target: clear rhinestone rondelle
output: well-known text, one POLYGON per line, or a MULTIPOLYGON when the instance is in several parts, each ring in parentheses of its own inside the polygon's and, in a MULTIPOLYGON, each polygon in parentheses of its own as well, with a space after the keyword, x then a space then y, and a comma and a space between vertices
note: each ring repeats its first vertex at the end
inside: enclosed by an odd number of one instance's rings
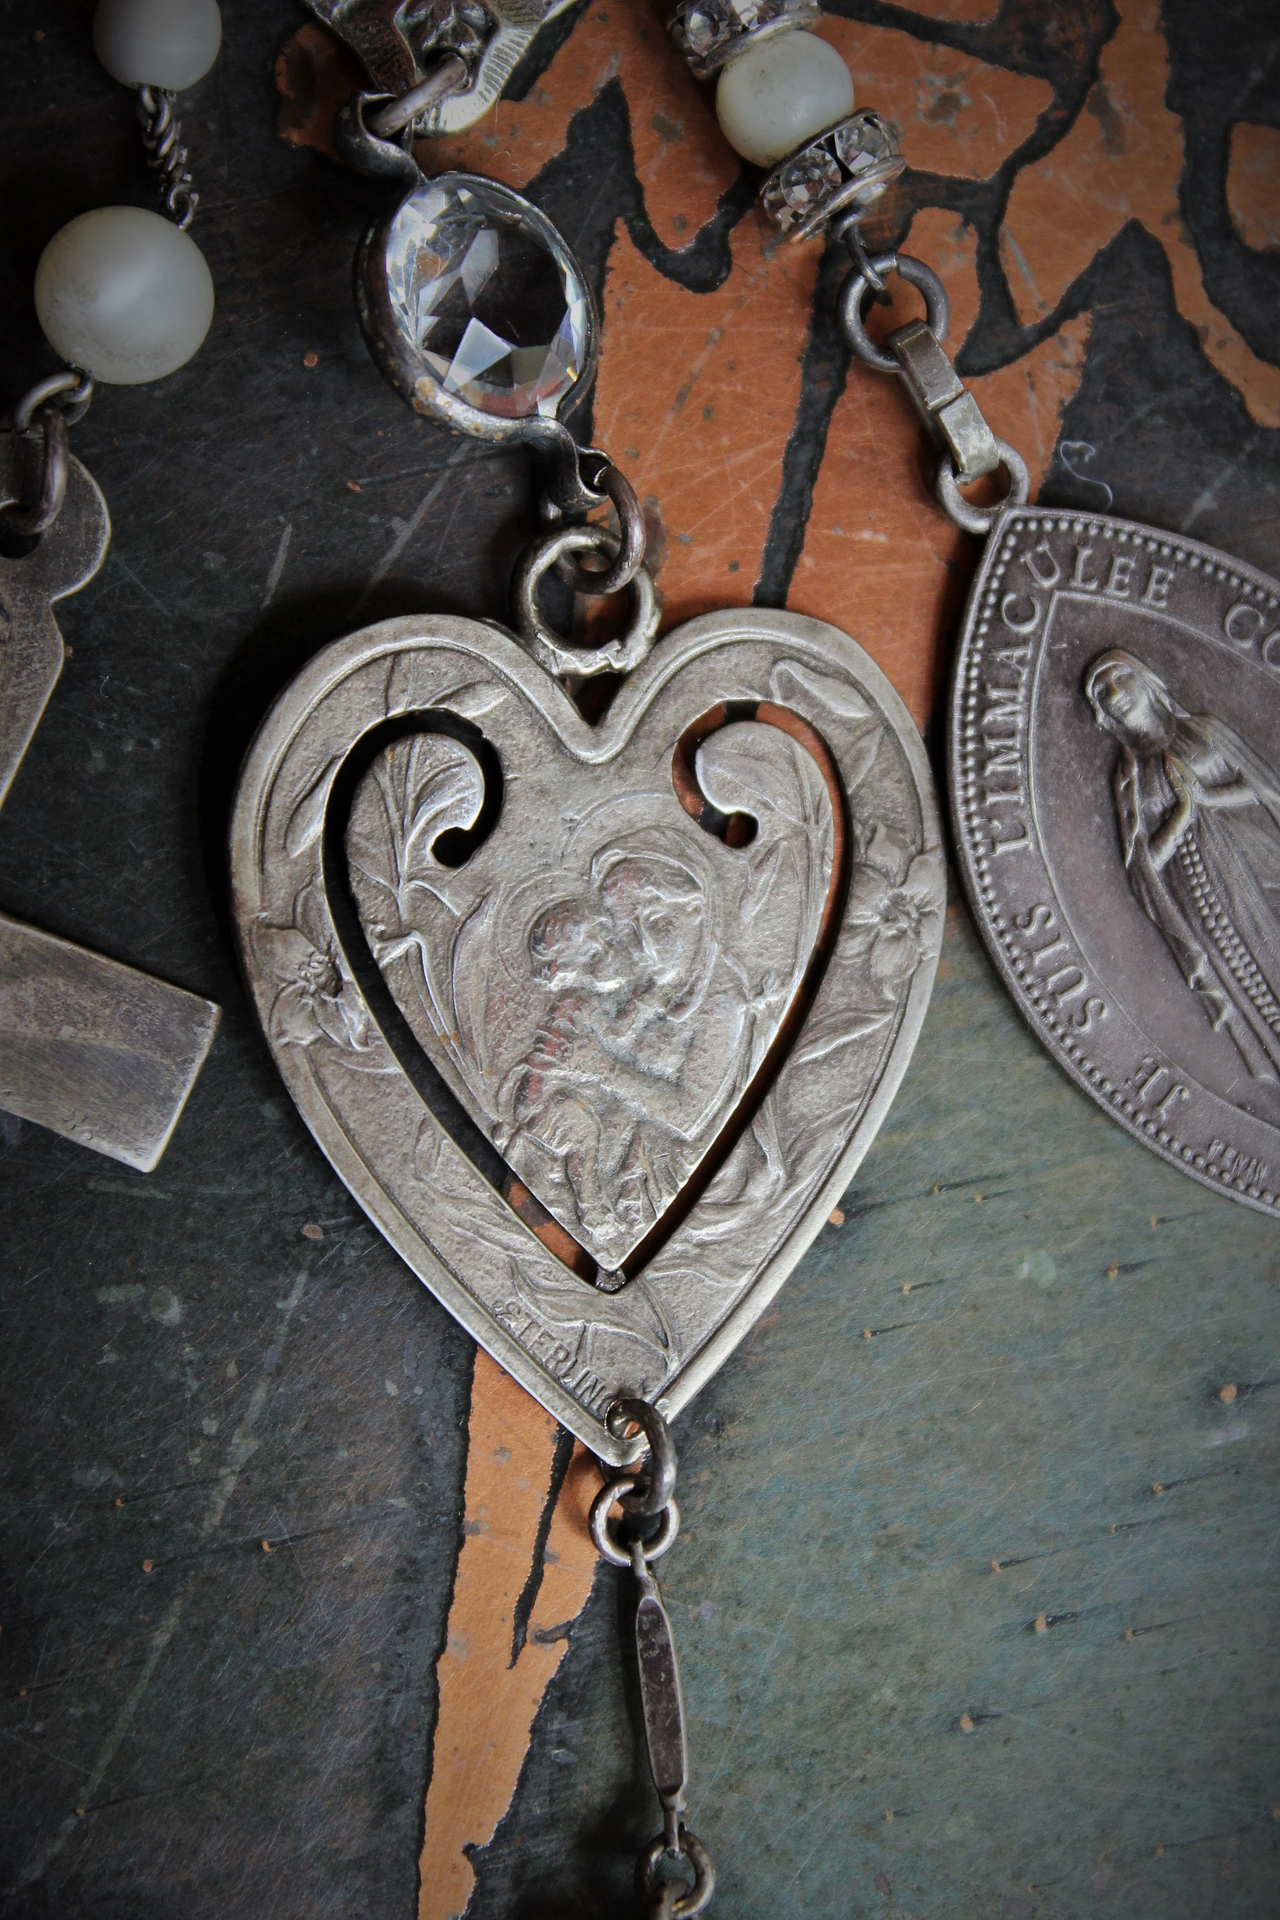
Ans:
POLYGON ((444 175, 423 182, 400 205, 388 232, 386 270, 392 311, 402 335, 421 357, 425 369, 445 391, 488 414, 510 419, 552 414, 583 371, 589 345, 590 307, 588 292, 573 256, 553 232, 531 218, 527 202, 499 184, 467 175, 444 175))

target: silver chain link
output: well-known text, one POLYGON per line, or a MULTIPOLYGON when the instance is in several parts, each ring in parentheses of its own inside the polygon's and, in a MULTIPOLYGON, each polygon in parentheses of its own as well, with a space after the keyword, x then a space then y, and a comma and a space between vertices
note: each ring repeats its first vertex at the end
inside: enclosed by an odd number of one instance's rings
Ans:
POLYGON ((900 375, 920 419, 943 452, 935 483, 939 501, 953 522, 969 532, 984 536, 1007 506, 1025 504, 1030 492, 1026 463, 1013 447, 995 436, 975 400, 957 374, 943 346, 950 323, 949 299, 938 275, 927 264, 908 255, 890 253, 870 259, 851 219, 838 231, 854 262, 839 296, 839 314, 846 343, 856 359, 875 370, 900 375), (896 274, 924 296, 926 315, 891 332, 881 348, 866 333, 865 314, 871 299, 883 297, 888 280, 896 274), (979 506, 964 498, 962 486, 1001 471, 1006 476, 1005 496, 995 505, 979 506))
POLYGON ((650 1920, 691 1920, 708 1906, 715 1889, 715 1870, 706 1848, 685 1823, 688 1766, 682 1690, 672 1627, 652 1565, 668 1551, 679 1530, 679 1513, 674 1496, 678 1462, 669 1427, 655 1406, 637 1397, 615 1400, 606 1418, 615 1439, 626 1441, 635 1427, 648 1446, 644 1462, 608 1474, 591 1510, 591 1533, 598 1550, 611 1564, 631 1568, 638 1592, 635 1628, 641 1699, 651 1772, 664 1817, 664 1828, 638 1857, 635 1881, 650 1920), (642 1529, 654 1520, 657 1528, 646 1537, 642 1529))
POLYGON ((563 469, 543 499, 543 516, 556 523, 555 530, 528 545, 517 564, 512 589, 514 621, 521 640, 546 671, 564 680, 583 680, 605 672, 627 674, 651 651, 661 615, 653 578, 644 563, 648 537, 643 510, 632 486, 603 452, 593 448, 577 448, 565 433, 568 452, 563 469), (602 598, 630 587, 635 600, 630 621, 619 636, 597 647, 577 646, 556 632, 538 605, 540 582, 553 567, 577 593, 602 598), (608 503, 615 508, 619 531, 578 517, 608 503), (597 564, 584 566, 579 555, 591 555, 597 564))
POLYGON ((160 185, 165 211, 181 230, 187 230, 194 217, 200 199, 188 163, 188 152, 181 139, 181 123, 174 110, 175 92, 143 84, 138 88, 137 107, 140 134, 148 165, 161 176, 160 185))
POLYGON ((12 412, 11 431, 30 442, 26 470, 19 498, 0 503, 0 527, 6 533, 30 539, 47 531, 56 520, 64 502, 70 469, 67 429, 85 413, 94 392, 94 379, 81 369, 67 366, 35 383, 18 402, 12 412))

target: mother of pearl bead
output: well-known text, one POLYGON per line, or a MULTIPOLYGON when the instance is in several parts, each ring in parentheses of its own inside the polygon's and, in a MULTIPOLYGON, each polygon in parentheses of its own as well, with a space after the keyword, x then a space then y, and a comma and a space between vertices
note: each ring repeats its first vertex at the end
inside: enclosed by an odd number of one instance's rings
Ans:
POLYGON ((741 50, 722 70, 716 93, 716 110, 725 137, 743 157, 759 166, 771 166, 851 114, 854 103, 853 83, 846 64, 834 47, 804 31, 773 33, 741 50))
POLYGON ((218 54, 221 37, 221 22, 217 0, 99 0, 93 23, 94 47, 103 65, 112 76, 127 85, 179 90, 193 85, 211 68, 218 54))
POLYGON ((35 303, 42 328, 52 347, 69 362, 107 383, 133 385, 160 378, 185 364, 203 343, 214 312, 212 276, 199 249, 186 233, 154 212, 134 207, 105 207, 78 216, 54 235, 38 262, 35 278, 35 303))

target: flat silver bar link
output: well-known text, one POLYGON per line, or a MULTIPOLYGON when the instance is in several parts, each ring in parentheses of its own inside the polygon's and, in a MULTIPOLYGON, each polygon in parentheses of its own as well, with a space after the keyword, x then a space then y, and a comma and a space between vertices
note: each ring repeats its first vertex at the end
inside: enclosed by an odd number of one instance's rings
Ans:
POLYGON ((598 1549, 611 1564, 631 1567, 638 1589, 635 1629, 641 1700, 651 1773, 664 1816, 663 1830, 639 1855, 635 1880, 649 1920, 690 1920, 705 1910, 715 1890, 715 1870, 708 1852, 686 1823, 688 1768, 683 1698, 673 1630, 652 1566, 671 1546, 680 1525, 674 1494, 678 1462, 668 1426, 655 1407, 639 1399, 623 1398, 612 1405, 606 1422, 619 1440, 637 1426, 648 1448, 645 1461, 607 1479, 591 1510, 591 1534, 598 1549), (656 1520, 656 1530, 647 1538, 639 1529, 656 1520))
POLYGON ((937 496, 951 519, 965 530, 982 536, 1006 506, 1025 504, 1029 494, 1029 473, 1019 453, 993 433, 973 396, 964 385, 943 345, 949 325, 949 304, 941 280, 927 264, 906 255, 887 254, 871 260, 863 249, 852 221, 840 233, 855 263, 838 299, 842 328, 851 353, 864 365, 900 376, 917 413, 943 455, 937 475, 937 496), (881 296, 888 278, 895 273, 917 289, 925 299, 926 315, 888 334, 882 348, 872 341, 865 328, 865 310, 871 298, 881 296), (960 487, 1003 470, 1008 492, 996 506, 977 506, 965 499, 960 487))

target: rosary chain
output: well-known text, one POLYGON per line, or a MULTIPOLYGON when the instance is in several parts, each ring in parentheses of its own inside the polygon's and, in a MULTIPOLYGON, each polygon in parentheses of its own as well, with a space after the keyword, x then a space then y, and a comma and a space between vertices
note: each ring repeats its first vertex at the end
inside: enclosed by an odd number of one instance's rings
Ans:
POLYGON ((649 1445, 645 1463, 610 1474, 592 1506, 590 1525, 596 1549, 612 1564, 631 1568, 638 1592, 635 1629, 641 1700, 651 1772, 664 1817, 664 1827, 638 1857, 635 1881, 650 1920, 688 1920, 704 1911, 715 1890, 715 1872, 709 1853, 685 1823, 688 1766, 682 1690, 672 1627, 652 1565, 670 1549, 680 1526, 674 1494, 678 1461, 668 1425, 655 1406, 639 1398, 621 1398, 612 1404, 606 1421, 615 1438, 624 1441, 635 1426, 649 1445), (646 1536, 642 1529, 656 1520, 656 1530, 646 1536))
POLYGON ((987 534, 1004 508, 1026 503, 1030 478, 1019 453, 995 435, 941 347, 949 325, 948 300, 940 278, 924 262, 892 253, 870 258, 857 232, 869 209, 902 172, 901 129, 867 110, 853 113, 853 82, 835 50, 803 32, 817 14, 810 0, 678 0, 669 29, 697 79, 719 74, 716 111, 728 140, 743 157, 771 168, 758 197, 762 211, 795 241, 826 231, 848 248, 855 264, 839 298, 841 326, 851 353, 867 367, 900 375, 917 411, 943 454, 936 478, 937 497, 953 523, 975 534, 987 534), (880 346, 865 331, 865 307, 870 298, 884 299, 887 278, 896 273, 925 295, 926 319, 898 329, 880 346), (996 505, 982 507, 965 498, 961 487, 1001 471, 1005 475, 1005 495, 996 505), (846 117, 833 121, 814 117, 817 94, 829 105, 843 92, 847 96, 846 117), (800 65, 815 76, 813 97, 797 95, 792 57, 808 47, 800 65), (751 84, 735 85, 734 75, 749 75, 751 84))
POLYGON ((137 110, 141 137, 149 166, 160 175, 163 204, 167 213, 182 231, 190 227, 200 199, 188 163, 188 151, 181 141, 181 123, 174 110, 176 94, 171 90, 144 85, 139 86, 137 110))

